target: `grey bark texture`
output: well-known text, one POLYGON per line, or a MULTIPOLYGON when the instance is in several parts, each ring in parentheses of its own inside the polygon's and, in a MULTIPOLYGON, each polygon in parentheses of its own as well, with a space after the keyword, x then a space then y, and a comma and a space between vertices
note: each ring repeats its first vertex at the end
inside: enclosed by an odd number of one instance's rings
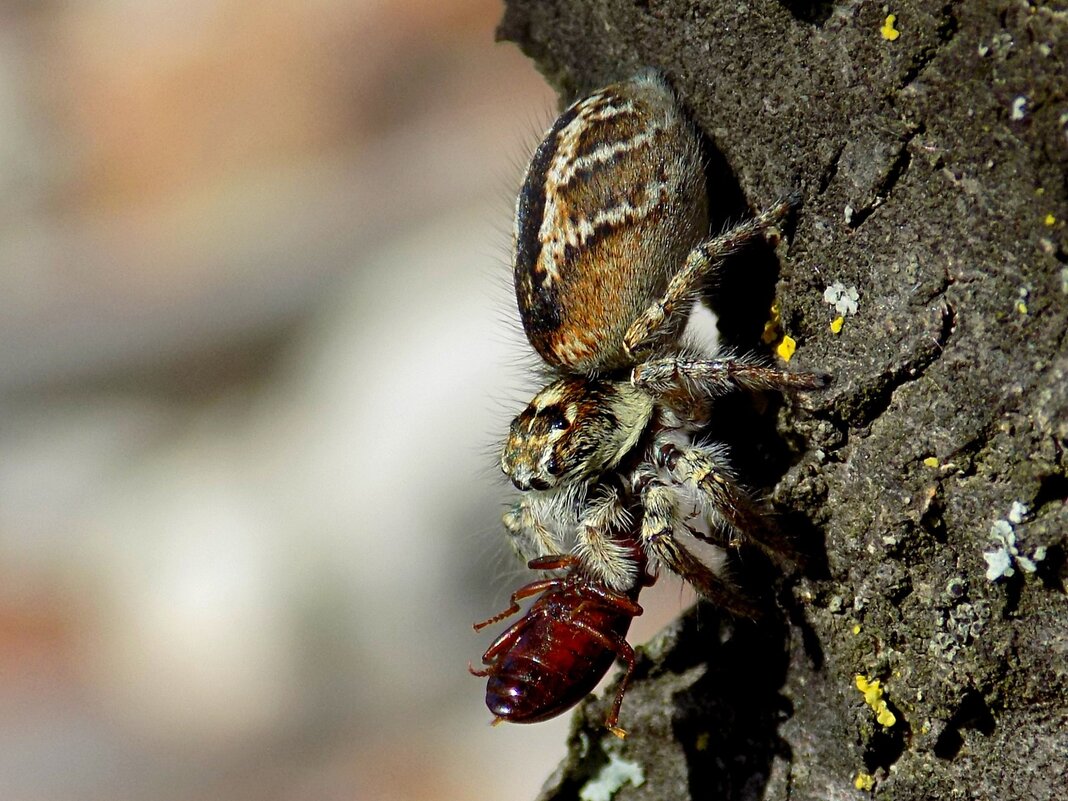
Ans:
POLYGON ((836 378, 830 391, 803 398, 727 399, 719 438, 728 440, 744 478, 769 496, 780 523, 811 556, 803 570, 775 569, 757 558, 743 560, 740 581, 770 588, 780 613, 757 622, 732 620, 702 604, 644 649, 619 722, 631 733, 620 741, 602 729, 606 699, 588 698, 575 715, 568 757, 543 788, 541 799, 898 799, 1063 799, 1068 791, 1068 606, 1066 592, 1068 397, 1068 186, 1068 6, 1064 3, 901 0, 886 6, 875 2, 510 0, 498 33, 527 51, 565 100, 651 65, 667 73, 709 141, 709 188, 713 209, 723 221, 765 205, 799 185, 805 202, 776 253, 750 253, 732 264, 710 297, 727 342, 742 350, 758 349, 773 298, 781 307, 781 328, 799 343, 791 368, 827 370, 836 378), (835 335, 824 290, 835 281, 858 290, 858 307, 835 335), (855 684, 855 675, 880 680, 894 725, 882 724, 855 684), (880 32, 891 12, 900 35, 892 41, 880 32))

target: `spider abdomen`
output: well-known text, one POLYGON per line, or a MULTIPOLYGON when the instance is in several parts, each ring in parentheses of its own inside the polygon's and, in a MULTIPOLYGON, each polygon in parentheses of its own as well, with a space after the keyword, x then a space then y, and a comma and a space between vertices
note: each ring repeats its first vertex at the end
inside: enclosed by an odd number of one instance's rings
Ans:
POLYGON ((683 114, 674 93, 659 74, 649 70, 629 80, 609 86, 571 105, 551 128, 534 154, 518 197, 514 235, 514 275, 517 300, 525 332, 532 346, 549 365, 574 372, 606 371, 630 365, 623 342, 629 323, 664 292, 669 280, 693 247, 708 233, 707 204, 697 132, 683 114))

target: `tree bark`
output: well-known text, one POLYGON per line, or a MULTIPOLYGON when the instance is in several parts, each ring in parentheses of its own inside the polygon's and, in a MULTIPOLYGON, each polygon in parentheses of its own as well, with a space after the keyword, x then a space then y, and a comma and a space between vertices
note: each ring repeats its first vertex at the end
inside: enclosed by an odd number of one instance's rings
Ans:
POLYGON ((1063 3, 904 0, 885 6, 874 2, 510 0, 498 33, 530 54, 565 101, 650 65, 665 71, 709 140, 709 192, 721 223, 801 187, 805 201, 778 252, 736 259, 711 295, 726 342, 744 351, 758 348, 773 297, 781 308, 781 330, 798 342, 790 367, 829 371, 836 379, 830 391, 799 399, 729 399, 721 426, 747 482, 765 489, 784 527, 813 558, 803 570, 772 572, 756 559, 741 581, 775 584, 780 617, 737 622, 702 604, 644 648, 619 721, 631 734, 620 742, 602 728, 606 699, 588 699, 575 715, 569 755, 542 791, 544 801, 582 798, 648 799, 1063 798, 1068 764, 1068 603, 1065 592, 1068 413, 1068 186, 1068 10, 1063 3), (858 294, 856 313, 841 315, 823 296, 836 282, 858 294), (882 682, 866 702, 855 677, 882 682), (844 315, 839 334, 829 324, 844 315))

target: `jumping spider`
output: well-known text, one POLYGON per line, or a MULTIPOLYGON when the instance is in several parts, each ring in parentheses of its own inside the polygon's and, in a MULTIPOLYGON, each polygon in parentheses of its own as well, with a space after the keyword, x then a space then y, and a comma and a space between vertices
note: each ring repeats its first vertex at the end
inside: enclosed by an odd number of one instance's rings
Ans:
POLYGON ((747 538, 775 553, 782 544, 756 503, 737 482, 722 446, 697 441, 710 420, 712 399, 732 389, 792 391, 820 389, 830 383, 826 375, 793 373, 757 364, 754 359, 710 356, 682 343, 682 329, 706 282, 731 254, 776 226, 798 202, 791 196, 719 235, 708 237, 708 206, 698 136, 663 77, 650 71, 600 90, 570 106, 557 120, 535 152, 518 198, 514 235, 514 276, 518 306, 529 342, 556 376, 513 421, 501 459, 502 470, 524 495, 503 520, 519 551, 530 557, 562 554, 573 537, 573 552, 589 576, 615 593, 628 593, 641 581, 642 565, 613 533, 635 528, 643 554, 686 578, 703 594, 742 615, 756 614, 752 604, 734 591, 684 544, 686 534, 724 544, 747 538), (632 520, 627 508, 637 503, 639 520, 632 520))

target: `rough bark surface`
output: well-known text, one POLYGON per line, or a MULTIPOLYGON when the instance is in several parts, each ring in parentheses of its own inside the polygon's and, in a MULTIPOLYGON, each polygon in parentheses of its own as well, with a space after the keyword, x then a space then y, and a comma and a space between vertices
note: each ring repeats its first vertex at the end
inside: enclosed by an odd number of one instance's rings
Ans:
POLYGON ((725 431, 747 480, 765 489, 785 526, 813 556, 803 572, 773 571, 755 559, 745 581, 775 585, 781 615, 755 623, 729 620, 701 605, 645 648, 620 722, 631 734, 621 742, 603 730, 604 698, 588 699, 575 715, 570 754, 542 791, 541 799, 633 799, 1063 798, 1068 760, 1068 603, 1065 592, 1068 413, 1068 202, 1068 8, 1062 3, 902 0, 887 6, 875 2, 510 0, 499 33, 531 55, 565 100, 651 64, 671 77, 709 141, 710 198, 720 215, 735 218, 799 185, 806 197, 794 228, 775 254, 752 254, 731 268, 713 295, 726 339, 743 350, 757 347, 773 296, 781 306, 782 328, 799 343, 792 365, 831 371, 836 385, 814 398, 725 403, 725 431), (858 309, 835 335, 823 290, 835 281, 859 291, 858 309), (894 725, 882 725, 855 685, 855 675, 880 680, 894 725), (984 552, 1013 557, 1013 575, 990 580, 984 552), (1016 556, 992 539, 992 527, 1015 538, 1016 556), (888 13, 896 14, 896 40, 881 34, 888 13))

